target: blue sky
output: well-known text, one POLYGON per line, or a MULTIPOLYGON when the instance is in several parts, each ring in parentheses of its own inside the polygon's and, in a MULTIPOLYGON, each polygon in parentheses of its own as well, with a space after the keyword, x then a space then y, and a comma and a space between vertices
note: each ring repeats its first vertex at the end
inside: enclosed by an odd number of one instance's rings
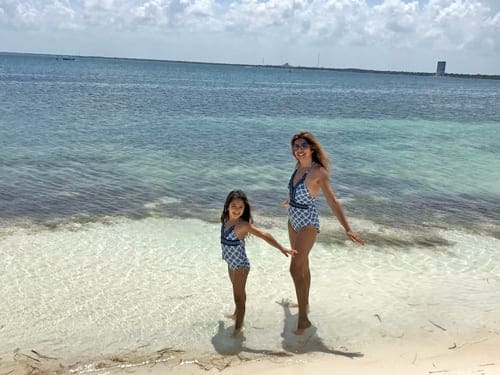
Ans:
POLYGON ((109 56, 251 64, 282 64, 286 62, 292 65, 427 72, 434 71, 438 60, 447 60, 447 72, 463 73, 500 74, 500 0, 234 0, 0 0, 0 51, 109 56))

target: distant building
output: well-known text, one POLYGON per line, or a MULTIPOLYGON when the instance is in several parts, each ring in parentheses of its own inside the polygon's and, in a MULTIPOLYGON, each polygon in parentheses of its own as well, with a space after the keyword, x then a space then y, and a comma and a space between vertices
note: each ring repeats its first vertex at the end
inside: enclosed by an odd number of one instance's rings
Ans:
POLYGON ((445 75, 445 73, 446 61, 438 61, 437 66, 436 74, 437 76, 441 76, 445 75))

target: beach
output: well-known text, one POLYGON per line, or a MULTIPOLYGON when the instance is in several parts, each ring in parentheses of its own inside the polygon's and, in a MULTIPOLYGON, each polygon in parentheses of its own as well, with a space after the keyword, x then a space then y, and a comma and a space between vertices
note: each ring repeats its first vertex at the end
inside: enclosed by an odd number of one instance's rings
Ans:
MULTIPOLYGON (((212 350, 193 352, 173 347, 167 347, 152 351, 145 346, 92 358, 86 357, 60 358, 50 355, 50 347, 44 352, 33 350, 19 350, 14 354, 15 364, 0 366, 0 374, 52 373, 65 374, 75 373, 116 374, 174 374, 179 375, 224 374, 262 374, 275 375, 340 373, 345 374, 453 374, 480 374, 489 375, 500 374, 500 326, 495 313, 499 307, 492 305, 492 320, 465 324, 450 317, 445 305, 439 308, 442 314, 423 313, 416 321, 403 321, 397 316, 387 316, 381 311, 364 324, 376 330, 367 337, 336 337, 333 341, 324 336, 315 323, 320 317, 312 312, 313 326, 300 336, 292 333, 296 323, 296 309, 287 305, 288 301, 276 301, 275 305, 284 311, 282 319, 282 331, 272 330, 279 338, 279 345, 271 346, 261 342, 262 327, 255 327, 256 317, 252 315, 241 336, 231 337, 232 325, 230 320, 219 320, 217 331, 211 339, 212 350)), ((358 292, 370 294, 370 290, 365 286, 358 292)), ((498 280, 493 288, 498 289, 498 280)))
MULTIPOLYGON (((33 350, 17 352, 17 365, 0 366, 1 374, 53 373, 64 374, 76 373, 157 375, 166 373, 179 375, 226 374, 257 374, 274 375, 343 373, 341 374, 416 374, 478 374, 491 375, 500 374, 500 330, 483 327, 478 327, 475 331, 464 334, 458 330, 448 329, 446 324, 454 324, 446 319, 439 320, 442 326, 430 320, 421 321, 421 333, 416 337, 406 338, 404 331, 397 337, 391 334, 389 327, 394 323, 380 319, 379 335, 351 347, 339 346, 325 347, 314 326, 301 336, 295 336, 291 331, 296 321, 294 315, 286 318, 285 325, 290 331, 282 333, 283 346, 274 350, 264 350, 246 345, 246 331, 240 338, 232 338, 230 329, 222 329, 212 340, 216 353, 193 354, 174 348, 163 348, 152 354, 141 354, 141 348, 107 357, 74 359, 75 363, 69 363, 33 350)), ((250 330, 249 336, 256 334, 250 330)))
MULTIPOLYGON (((201 375, 205 374, 248 375, 257 373, 266 375, 325 374, 331 373, 388 375, 393 374, 449 374, 453 375, 464 374, 476 374, 491 375, 500 374, 499 353, 500 341, 498 332, 482 337, 476 341, 454 344, 446 349, 446 342, 433 342, 429 345, 409 343, 399 340, 378 348, 368 348, 370 354, 355 356, 342 350, 326 353, 318 352, 299 354, 280 352, 264 356, 250 356, 242 353, 232 356, 214 356, 197 359, 173 351, 164 359, 151 359, 136 363, 132 362, 122 363, 131 359, 132 355, 99 361, 97 369, 93 365, 80 373, 111 374, 152 374, 201 375)), ((75 373, 73 368, 49 367, 39 372, 32 370, 45 367, 34 361, 27 361, 31 364, 22 368, 2 368, 2 373, 11 374, 40 373, 75 373)), ((40 360, 40 357, 30 353, 32 357, 40 360)))
POLYGON ((399 341, 380 348, 372 348, 370 354, 362 357, 352 358, 340 350, 336 353, 318 353, 295 355, 291 357, 281 356, 252 359, 248 358, 244 355, 240 355, 238 359, 213 358, 205 362, 192 363, 188 360, 172 367, 161 364, 153 365, 143 365, 136 368, 120 369, 113 370, 112 373, 123 374, 127 373, 144 374, 160 374, 165 372, 182 375, 193 374, 251 374, 280 375, 311 374, 316 375, 333 373, 350 374, 373 374, 377 375, 398 374, 449 374, 453 375, 462 374, 486 374, 491 375, 500 374, 499 353, 500 341, 497 333, 474 342, 467 342, 455 347, 445 348, 444 342, 438 343, 434 342, 430 345, 417 345, 399 341))
MULTIPOLYGON (((438 371, 460 374, 470 371, 494 375, 499 368, 500 294, 498 240, 469 234, 441 231, 437 233, 445 244, 428 249, 408 248, 405 253, 368 244, 362 247, 346 242, 332 246, 324 233, 311 255, 312 283, 310 317, 314 325, 302 336, 295 336, 296 310, 288 305, 294 295, 286 260, 279 252, 256 240, 250 240, 252 267, 247 287, 247 311, 243 336, 232 338, 233 322, 223 316, 233 308, 224 262, 212 255, 199 268, 191 247, 181 247, 177 241, 189 232, 209 249, 217 242, 217 225, 190 219, 172 220, 150 218, 139 221, 122 220, 104 225, 89 224, 84 227, 22 232, 3 237, 4 248, 25 250, 6 259, 7 270, 26 270, 27 277, 10 284, 2 310, 2 331, 10 341, 4 341, 0 373, 24 373, 32 368, 49 372, 97 373, 118 372, 160 373, 167 369, 169 373, 239 372, 288 373, 320 373, 325 368, 354 373, 428 373, 438 371), (174 243, 178 256, 172 257, 167 249, 174 243), (112 245, 115 256, 102 256, 112 245), (57 291, 57 297, 43 285, 50 285, 57 291), (167 269, 177 269, 176 275, 171 274, 167 269), (39 250, 31 244, 44 244, 39 250), (190 284, 176 282, 190 279, 190 284), (36 310, 23 308, 37 305, 36 310)), ((270 229, 279 240, 285 241, 285 232, 271 225, 270 229)), ((6 271, 2 277, 12 280, 12 271, 6 271)))
POLYGON ((499 81, 293 69, 282 69, 82 57, 67 64, 48 55, 0 54, 0 93, 5 93, 0 112, 0 375, 34 373, 151 373, 285 373, 496 374, 500 360, 500 216, 499 81), (317 200, 321 229, 309 258, 311 270, 310 318, 314 326, 301 338, 294 335, 297 311, 288 305, 297 298, 289 271, 290 259, 258 238, 249 238, 246 245, 251 267, 247 283, 247 303, 243 337, 232 339, 233 322, 224 316, 235 308, 226 264, 220 257, 220 214, 228 191, 242 187, 250 199, 255 223, 288 246, 287 215, 281 204, 287 197, 287 184, 295 165, 288 141, 299 130, 311 130, 320 140, 332 159, 331 182, 351 226, 367 243, 360 247, 349 240, 321 194, 317 200))

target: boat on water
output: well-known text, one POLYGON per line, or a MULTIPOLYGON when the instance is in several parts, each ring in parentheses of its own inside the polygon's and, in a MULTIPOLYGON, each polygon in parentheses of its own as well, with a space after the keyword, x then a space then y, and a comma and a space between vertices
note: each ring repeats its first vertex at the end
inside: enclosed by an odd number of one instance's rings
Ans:
POLYGON ((56 56, 56 60, 73 61, 77 58, 74 57, 68 56, 56 56))

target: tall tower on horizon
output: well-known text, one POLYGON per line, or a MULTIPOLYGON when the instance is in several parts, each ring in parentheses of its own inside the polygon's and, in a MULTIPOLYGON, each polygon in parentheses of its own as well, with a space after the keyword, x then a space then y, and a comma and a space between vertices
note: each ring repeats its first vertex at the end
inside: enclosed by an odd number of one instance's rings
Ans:
POLYGON ((436 76, 444 76, 445 74, 446 61, 438 61, 437 63, 436 76))

